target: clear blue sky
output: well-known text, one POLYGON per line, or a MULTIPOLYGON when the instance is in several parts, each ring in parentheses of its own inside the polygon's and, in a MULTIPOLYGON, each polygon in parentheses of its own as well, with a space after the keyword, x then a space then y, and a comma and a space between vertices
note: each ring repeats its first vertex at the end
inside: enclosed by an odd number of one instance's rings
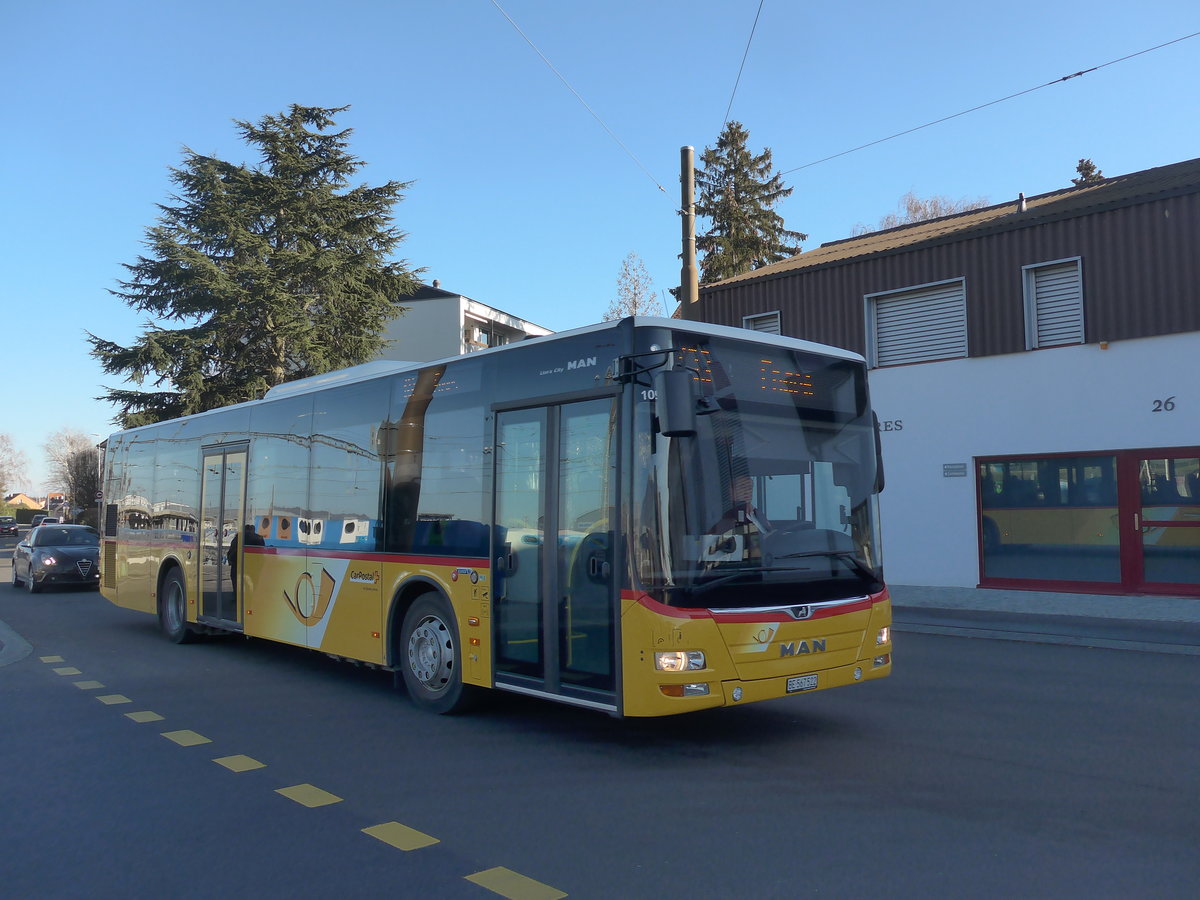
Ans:
MULTIPOLYGON (((0 426, 29 457, 29 490, 47 488, 42 443, 59 428, 108 434, 114 410, 92 399, 113 382, 88 355, 84 330, 123 343, 136 337, 141 319, 108 293, 143 249, 144 232, 169 196, 168 167, 179 165, 183 146, 238 162, 256 163, 231 123, 282 111, 292 104, 352 107, 338 122, 355 130, 350 150, 367 162, 363 182, 414 181, 395 218, 409 236, 398 254, 444 286, 557 331, 599 320, 612 297, 622 258, 636 251, 661 290, 679 283, 678 156, 681 145, 710 146, 720 129, 760 0, 500 0, 501 5, 644 167, 646 175, 563 85, 489 0, 431 2, 230 0, 196 3, 69 0, 5 1, 5 120, 0 138, 0 249, 6 364, 0 426)), ((792 168, 1200 30, 1196 0, 974 3, 866 0, 855 4, 765 1, 730 115, 748 127, 752 148, 771 147, 779 171, 792 168)), ((1090 157, 1110 176, 1200 156, 1200 38, 1194 38, 885 143, 785 175, 795 193, 779 207, 789 227, 810 234, 806 249, 848 236, 856 223, 875 224, 906 192, 998 201, 1067 187, 1079 157, 1090 157)))

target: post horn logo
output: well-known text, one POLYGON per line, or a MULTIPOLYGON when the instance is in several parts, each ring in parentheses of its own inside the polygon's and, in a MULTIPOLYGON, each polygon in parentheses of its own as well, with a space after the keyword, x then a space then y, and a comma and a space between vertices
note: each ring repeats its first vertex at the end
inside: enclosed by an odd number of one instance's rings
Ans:
POLYGON ((327 612, 333 596, 336 584, 334 579, 326 570, 321 571, 321 585, 318 593, 312 575, 307 572, 300 574, 295 586, 295 599, 284 590, 283 595, 288 607, 300 622, 307 626, 315 625, 323 619, 327 612))

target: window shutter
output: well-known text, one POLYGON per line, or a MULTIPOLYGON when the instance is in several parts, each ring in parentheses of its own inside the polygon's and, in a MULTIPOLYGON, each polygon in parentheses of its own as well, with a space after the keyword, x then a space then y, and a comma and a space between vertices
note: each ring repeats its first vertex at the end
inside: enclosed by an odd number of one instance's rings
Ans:
POLYGON ((967 356, 965 282, 957 281, 929 288, 875 297, 872 302, 874 334, 874 365, 883 366, 963 357, 967 356))
POLYGON ((762 333, 781 334, 780 321, 780 313, 777 311, 775 312, 744 317, 743 322, 743 327, 762 333))
POLYGON ((1084 342, 1084 327, 1080 263, 1076 260, 1065 263, 1041 266, 1029 270, 1029 284, 1034 322, 1032 347, 1041 348, 1084 342))

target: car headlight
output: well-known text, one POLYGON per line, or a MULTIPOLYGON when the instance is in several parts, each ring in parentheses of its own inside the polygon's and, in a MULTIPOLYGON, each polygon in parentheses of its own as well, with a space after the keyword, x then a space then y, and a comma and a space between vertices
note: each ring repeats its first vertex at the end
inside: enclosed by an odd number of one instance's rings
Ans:
POLYGON ((57 565, 57 559, 52 555, 43 555, 39 557, 39 563, 44 566, 49 567, 53 567, 57 565))
POLYGON ((655 653, 655 666, 658 671, 676 672, 701 669, 705 669, 705 654, 701 651, 668 651, 655 653))

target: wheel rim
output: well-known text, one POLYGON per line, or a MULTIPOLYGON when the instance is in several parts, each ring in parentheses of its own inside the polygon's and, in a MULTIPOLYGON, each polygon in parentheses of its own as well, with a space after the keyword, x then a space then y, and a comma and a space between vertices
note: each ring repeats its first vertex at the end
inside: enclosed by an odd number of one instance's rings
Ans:
POLYGON ((455 659, 454 649, 449 630, 443 621, 434 615, 423 617, 410 634, 408 642, 408 658, 410 670, 418 682, 429 692, 443 691, 450 683, 455 659))
POLYGON ((164 609, 167 627, 171 633, 177 632, 183 625, 184 619, 183 606, 182 602, 183 594, 179 582, 172 581, 168 586, 164 609))

